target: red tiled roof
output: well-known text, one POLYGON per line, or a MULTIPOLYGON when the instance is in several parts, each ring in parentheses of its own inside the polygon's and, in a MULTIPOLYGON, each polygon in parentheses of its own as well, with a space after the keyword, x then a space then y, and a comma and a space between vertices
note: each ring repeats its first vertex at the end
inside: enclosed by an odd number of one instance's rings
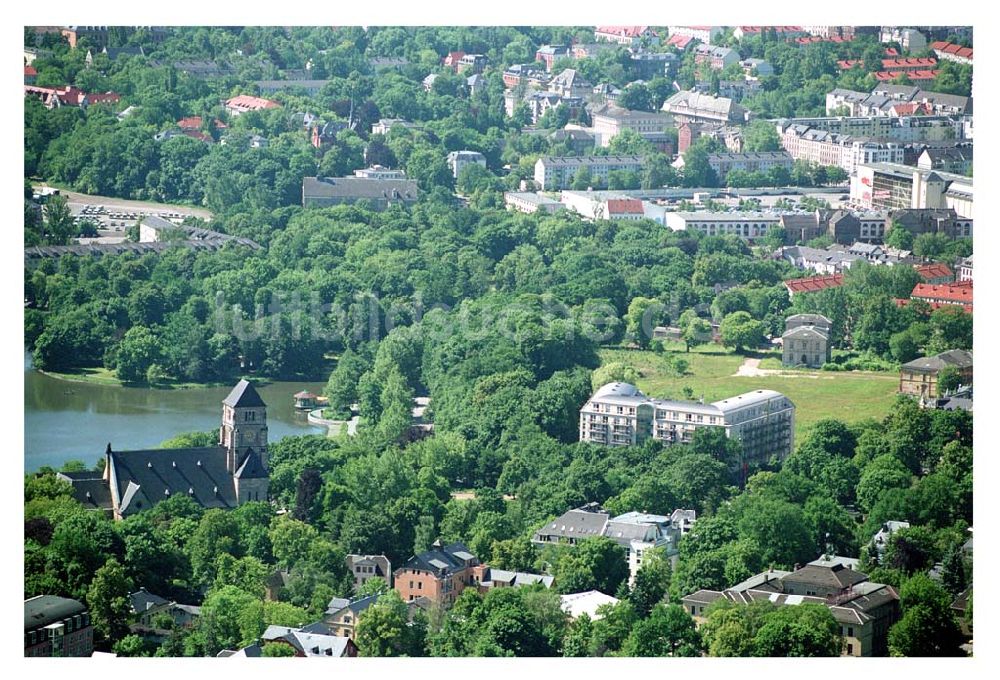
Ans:
POLYGON ((879 71, 872 74, 878 81, 890 81, 902 75, 904 75, 911 80, 934 80, 939 74, 940 70, 922 70, 909 72, 901 71, 879 71))
POLYGON ((199 130, 193 130, 190 129, 182 131, 184 135, 191 137, 200 141, 211 143, 214 141, 212 137, 203 132, 199 130))
POLYGON ((609 215, 616 214, 644 214, 642 201, 638 199, 609 199, 607 202, 609 215))
POLYGON ((889 57, 895 57, 899 55, 899 52, 894 48, 889 47, 885 49, 885 55, 889 57))
POLYGON ((37 72, 35 68, 30 65, 24 66, 24 76, 36 76, 37 72))
POLYGON ((676 34, 668 39, 666 43, 669 46, 675 46, 682 50, 683 50, 695 39, 691 36, 676 34))
POLYGON ((447 65, 456 65, 466 53, 463 51, 453 51, 448 54, 442 61, 447 65))
POLYGON ((597 26, 594 33, 600 33, 605 34, 622 36, 632 38, 636 38, 640 37, 649 30, 649 26, 597 26))
POLYGON ((743 33, 750 33, 748 34, 760 33, 766 29, 773 29, 778 34, 783 33, 802 32, 802 28, 799 26, 739 26, 743 33))
POLYGON ((965 58, 972 60, 973 56, 973 49, 956 44, 942 41, 938 41, 931 43, 930 48, 936 52, 942 52, 965 58))
POLYGON ((226 101, 226 106, 230 108, 234 108, 246 110, 257 110, 279 108, 280 104, 274 101, 250 95, 239 95, 226 101))
MULTIPOLYGON (((960 304, 962 305, 947 303, 929 302, 931 303, 927 303, 931 310, 931 311, 935 311, 943 307, 952 307, 961 306, 964 312, 971 314, 973 313, 973 304, 960 304)), ((900 299, 897 298, 893 300, 897 306, 901 308, 906 307, 912 300, 900 299)))
POLYGON ((933 58, 921 58, 911 57, 909 58, 887 59, 883 59, 882 64, 883 70, 890 70, 898 68, 917 67, 934 67, 937 63, 937 59, 933 58))
POLYGON ((911 299, 924 299, 928 301, 938 301, 950 303, 971 305, 973 301, 973 289, 972 280, 949 284, 937 284, 917 283, 911 294, 911 299))
POLYGON ((864 64, 863 60, 839 60, 837 63, 839 68, 842 70, 848 70, 856 66, 863 66, 864 64))
POLYGON ((178 127, 182 130, 195 129, 199 129, 203 122, 200 116, 189 117, 183 118, 177 122, 178 127))
POLYGON ((953 277, 954 273, 948 265, 943 263, 932 263, 914 267, 918 274, 926 281, 930 279, 948 277, 953 277))
POLYGON ((834 274, 788 280, 783 283, 791 294, 806 292, 813 292, 829 288, 842 286, 844 278, 842 274, 834 274))
POLYGON ((120 100, 120 95, 113 92, 107 92, 105 93, 99 93, 87 94, 86 96, 88 103, 92 104, 105 103, 118 103, 120 100))

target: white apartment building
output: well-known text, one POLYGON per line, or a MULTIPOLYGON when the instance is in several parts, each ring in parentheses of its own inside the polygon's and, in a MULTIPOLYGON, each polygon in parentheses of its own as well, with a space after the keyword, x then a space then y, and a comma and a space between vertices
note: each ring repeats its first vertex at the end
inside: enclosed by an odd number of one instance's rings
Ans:
POLYGON ((460 173, 465 166, 476 164, 486 167, 486 160, 484 155, 476 151, 463 150, 450 152, 447 157, 447 161, 454 178, 458 178, 460 173))
POLYGON ((668 32, 671 37, 675 35, 687 36, 705 43, 711 43, 715 38, 720 36, 723 32, 723 27, 719 26, 668 26, 668 32))
POLYGON ((542 190, 558 190, 569 186, 577 172, 585 166, 589 169, 594 182, 606 184, 609 171, 625 171, 642 172, 645 156, 635 155, 633 156, 571 156, 557 157, 553 156, 541 157, 536 161, 534 179, 542 190))
POLYGON ((705 212, 673 212, 665 214, 665 225, 675 231, 684 231, 688 229, 695 229, 709 236, 733 234, 745 239, 763 238, 773 226, 780 226, 780 216, 774 214, 737 212, 727 213, 705 212))
POLYGON ((775 120, 779 136, 786 130, 793 127, 804 130, 818 130, 861 138, 874 138, 904 143, 930 141, 959 140, 966 139, 965 128, 965 120, 971 121, 971 116, 868 116, 799 118, 775 120))
POLYGON ((904 145, 900 142, 865 139, 808 127, 799 123, 787 125, 783 130, 779 122, 779 133, 783 147, 792 158, 828 166, 836 166, 842 168, 849 174, 853 174, 858 165, 874 163, 902 163, 904 159, 904 145))
POLYGON ((952 208, 959 217, 972 218, 973 192, 973 181, 970 177, 939 171, 923 170, 916 167, 897 164, 884 164, 859 165, 851 183, 851 201, 867 209, 880 210, 944 208, 952 208))
POLYGON ((771 458, 784 459, 792 452, 794 424, 794 404, 782 394, 771 390, 757 390, 709 404, 648 398, 634 386, 626 383, 616 382, 601 387, 582 407, 580 413, 580 441, 616 446, 638 444, 651 437, 667 444, 691 442, 695 430, 705 427, 723 427, 727 436, 739 440, 743 449, 739 465, 745 473, 750 464, 767 463, 771 458))

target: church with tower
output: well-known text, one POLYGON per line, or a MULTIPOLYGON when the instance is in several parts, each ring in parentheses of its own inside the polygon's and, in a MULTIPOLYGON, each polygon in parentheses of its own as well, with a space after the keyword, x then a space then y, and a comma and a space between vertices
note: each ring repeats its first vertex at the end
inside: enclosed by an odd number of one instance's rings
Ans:
POLYGON ((232 508, 249 501, 267 501, 269 484, 268 435, 266 405, 252 384, 242 379, 222 402, 222 419, 217 446, 129 451, 115 451, 107 445, 104 472, 65 472, 58 475, 73 485, 75 497, 87 507, 109 511, 117 520, 141 511, 173 496, 186 495, 205 508, 232 508))

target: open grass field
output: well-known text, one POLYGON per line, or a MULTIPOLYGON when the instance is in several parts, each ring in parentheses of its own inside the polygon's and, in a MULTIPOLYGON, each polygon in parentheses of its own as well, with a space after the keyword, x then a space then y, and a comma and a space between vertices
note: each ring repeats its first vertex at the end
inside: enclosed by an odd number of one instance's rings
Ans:
MULTIPOLYGON (((637 386, 650 397, 684 399, 683 387, 687 386, 693 390, 695 399, 702 397, 708 402, 757 389, 772 389, 787 395, 796 406, 795 442, 800 442, 813 423, 823 418, 835 418, 849 423, 869 418, 881 419, 887 414, 898 390, 898 374, 870 372, 829 372, 785 369, 789 375, 770 375, 755 377, 735 375, 746 357, 714 345, 703 345, 686 354, 682 344, 669 345, 663 355, 650 351, 619 349, 603 349, 600 353, 602 363, 623 362, 635 367, 641 375, 637 386), (666 359, 679 354, 690 362, 684 377, 675 376, 666 359)), ((778 354, 761 353, 754 356, 764 359, 759 368, 766 369, 780 368, 778 354)))

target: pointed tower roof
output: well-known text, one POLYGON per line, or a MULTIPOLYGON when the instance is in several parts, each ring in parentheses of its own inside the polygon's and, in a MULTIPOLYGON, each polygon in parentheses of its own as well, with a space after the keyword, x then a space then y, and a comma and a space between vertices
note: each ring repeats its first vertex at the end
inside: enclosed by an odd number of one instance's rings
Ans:
POLYGON ((222 403, 235 408, 240 407, 265 407, 266 405, 251 383, 245 379, 241 379, 222 403))

